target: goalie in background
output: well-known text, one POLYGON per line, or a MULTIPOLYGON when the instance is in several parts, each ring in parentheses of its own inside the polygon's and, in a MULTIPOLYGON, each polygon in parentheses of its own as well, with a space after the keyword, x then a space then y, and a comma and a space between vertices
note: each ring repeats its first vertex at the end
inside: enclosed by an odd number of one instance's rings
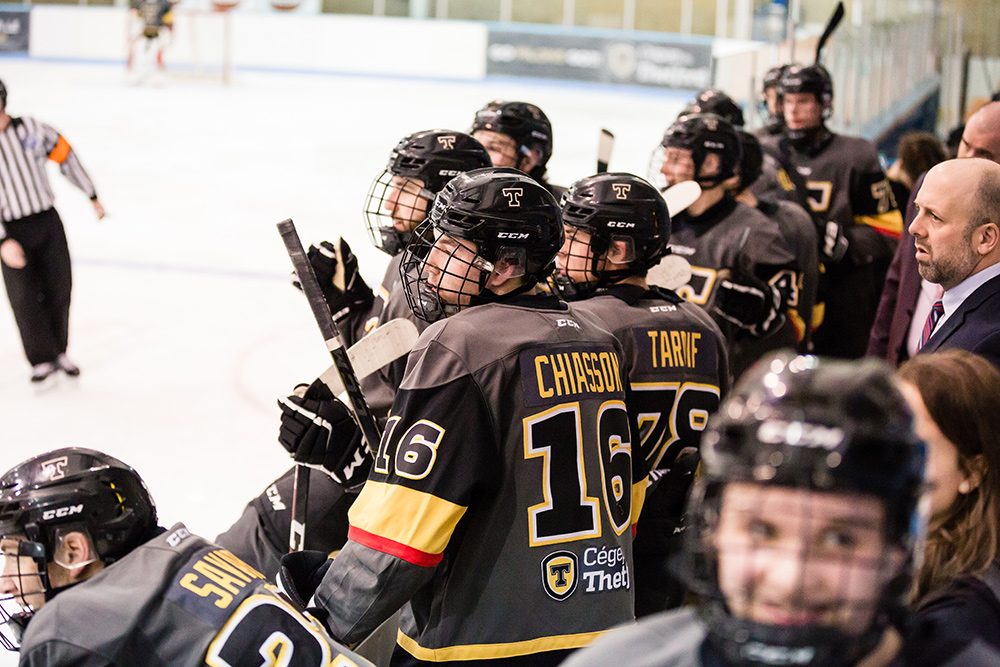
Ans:
POLYGON ((171 42, 173 33, 173 16, 172 9, 175 3, 170 0, 131 0, 132 15, 139 20, 130 22, 130 39, 127 65, 130 82, 139 83, 153 75, 165 73, 164 52, 171 42))

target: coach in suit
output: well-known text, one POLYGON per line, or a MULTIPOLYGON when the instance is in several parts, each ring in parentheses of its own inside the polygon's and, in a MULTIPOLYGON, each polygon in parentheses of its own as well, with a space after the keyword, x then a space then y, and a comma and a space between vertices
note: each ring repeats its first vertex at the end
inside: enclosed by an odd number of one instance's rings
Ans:
MULTIPOLYGON (((921 280, 915 256, 914 239, 907 229, 916 216, 914 199, 923 181, 923 174, 915 184, 905 212, 904 230, 888 273, 871 333, 866 355, 885 359, 894 366, 913 355, 918 347, 922 328, 933 303, 940 295, 935 286, 921 280)), ((957 158, 979 157, 1000 163, 1000 102, 993 102, 984 106, 969 118, 958 149, 957 158)))
POLYGON ((915 257, 921 278, 943 287, 943 296, 934 303, 922 331, 919 353, 928 353, 938 349, 959 348, 978 353, 1000 368, 1000 164, 980 157, 942 162, 928 172, 915 199, 917 214, 909 228, 915 243, 915 257))

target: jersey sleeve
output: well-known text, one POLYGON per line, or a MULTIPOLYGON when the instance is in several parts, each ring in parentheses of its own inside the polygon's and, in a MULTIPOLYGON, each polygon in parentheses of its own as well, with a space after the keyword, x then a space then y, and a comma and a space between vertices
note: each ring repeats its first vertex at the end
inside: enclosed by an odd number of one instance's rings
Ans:
POLYGON ((18 663, 19 667, 57 667, 61 666, 86 667, 113 667, 114 663, 110 658, 96 654, 86 649, 64 641, 53 639, 34 646, 26 652, 22 650, 18 663))
POLYGON ((52 127, 40 122, 38 126, 42 136, 42 144, 49 159, 58 164, 61 172, 70 182, 92 199, 96 198, 96 190, 90 178, 85 171, 67 140, 52 127))
POLYGON ((880 166, 872 148, 868 145, 869 149, 868 153, 857 167, 851 173, 850 192, 852 212, 856 223, 870 226, 882 235, 898 240, 902 234, 903 219, 887 178, 880 166))

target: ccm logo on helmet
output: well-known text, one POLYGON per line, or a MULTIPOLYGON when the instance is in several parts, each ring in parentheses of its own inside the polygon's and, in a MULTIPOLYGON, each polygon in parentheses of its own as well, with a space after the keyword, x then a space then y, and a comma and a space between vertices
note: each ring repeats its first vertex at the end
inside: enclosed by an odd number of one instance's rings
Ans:
POLYGON ((832 451, 844 441, 844 431, 840 428, 815 425, 798 422, 790 422, 779 420, 769 420, 762 422, 757 431, 757 439, 761 442, 769 444, 785 444, 810 448, 820 448, 832 451))
POLYGON ((444 150, 452 150, 454 146, 455 139, 455 135, 449 135, 447 136, 440 136, 436 138, 438 142, 444 150))
POLYGON ((530 234, 521 232, 497 232, 497 239, 525 239, 529 238, 530 234))
POLYGON ((615 228, 630 228, 635 227, 635 223, 620 221, 609 221, 607 224, 608 227, 615 228))
POLYGON ((503 188, 502 191, 503 195, 507 197, 508 201, 510 207, 520 207, 520 198, 523 194, 523 188, 503 188))
POLYGON ((82 514, 83 510, 83 504, 69 506, 47 510, 42 513, 42 520, 45 521, 51 520, 57 518, 62 518, 78 514, 82 514))
POLYGON ((612 184, 612 186, 615 191, 616 195, 616 199, 626 199, 629 192, 631 188, 631 184, 612 184))
POLYGON ((458 170, 443 169, 439 171, 439 175, 444 176, 456 176, 462 172, 458 170))

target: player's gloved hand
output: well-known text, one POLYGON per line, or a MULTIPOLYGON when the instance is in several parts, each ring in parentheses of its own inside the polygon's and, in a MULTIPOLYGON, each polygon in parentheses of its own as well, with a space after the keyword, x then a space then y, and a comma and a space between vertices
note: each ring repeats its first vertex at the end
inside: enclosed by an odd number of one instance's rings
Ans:
MULTIPOLYGON (((370 308, 374 300, 373 290, 365 283, 359 272, 358 260, 345 240, 340 238, 337 246, 327 241, 322 241, 318 246, 310 245, 307 256, 312 266, 334 319, 338 319, 349 313, 370 308)), ((301 287, 295 282, 296 287, 301 287)))
POLYGON ((719 284, 712 309, 716 315, 756 337, 764 336, 780 323, 781 296, 777 289, 748 273, 741 276, 738 281, 723 278, 719 284))
POLYGON ((335 397, 321 380, 317 379, 305 391, 277 400, 282 413, 278 439, 280 443, 292 456, 296 462, 323 470, 337 482, 350 489, 365 482, 371 465, 371 458, 366 452, 360 430, 346 406, 335 397))
POLYGON ((835 264, 839 262, 843 259, 847 252, 849 243, 847 238, 844 233, 842 225, 835 221, 830 220, 825 223, 825 227, 819 230, 821 243, 820 253, 824 263, 835 264))
POLYGON ((308 607, 311 599, 333 561, 325 552, 316 550, 304 550, 286 554, 281 558, 279 570, 276 579, 277 586, 284 595, 301 609, 308 607))

